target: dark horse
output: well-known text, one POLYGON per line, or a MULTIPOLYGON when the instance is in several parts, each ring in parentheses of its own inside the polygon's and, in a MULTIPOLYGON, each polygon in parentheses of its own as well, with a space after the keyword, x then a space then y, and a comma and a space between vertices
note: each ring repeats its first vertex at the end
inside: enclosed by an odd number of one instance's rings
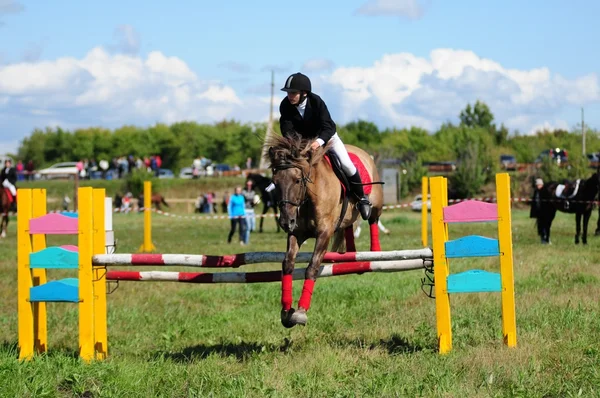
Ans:
POLYGON ((594 202, 599 192, 600 180, 600 174, 597 170, 591 177, 586 180, 581 180, 566 182, 564 190, 564 194, 559 197, 556 196, 556 190, 560 183, 551 181, 544 185, 540 194, 541 204, 540 209, 540 213, 537 218, 537 223, 543 223, 539 226, 546 231, 547 236, 545 240, 547 244, 550 239, 550 229, 557 210, 562 212, 576 215, 576 228, 575 243, 578 244, 580 240, 580 235, 583 244, 587 244, 587 236, 588 224, 593 208, 594 202), (581 220, 583 216, 583 231, 581 231, 581 220))
POLYGON ((247 174, 247 181, 252 181, 254 190, 260 193, 263 206, 262 217, 261 215, 259 226, 259 232, 263 233, 263 224, 266 213, 272 208, 275 218, 277 228, 277 232, 280 232, 280 226, 279 224, 276 193, 275 189, 267 193, 267 188, 271 185, 272 181, 270 178, 254 173, 247 174))
MULTIPOLYGON (((292 327, 298 324, 305 325, 315 282, 322 262, 332 237, 334 241, 332 247, 333 251, 341 250, 345 236, 347 246, 353 245, 352 225, 360 216, 356 206, 357 198, 349 198, 349 206, 344 206, 344 197, 341 185, 330 164, 324 156, 328 147, 311 150, 311 141, 301 140, 299 136, 291 137, 275 136, 265 144, 269 147, 268 158, 273 174, 273 181, 278 192, 279 221, 282 227, 287 233, 287 251, 282 264, 282 302, 281 321, 285 327, 292 327), (292 309, 292 282, 296 256, 302 244, 309 238, 316 238, 314 250, 306 271, 302 293, 298 305, 298 310, 292 309)), ((380 250, 377 223, 382 211, 383 201, 383 191, 381 185, 372 185, 369 198, 373 206, 369 221, 371 233, 371 251, 380 250)), ((379 176, 373 160, 366 152, 356 147, 346 145, 348 151, 356 156, 363 166, 371 181, 379 183, 379 176)))
POLYGON ((0 223, 0 238, 5 238, 7 234, 7 228, 9 221, 10 201, 7 193, 4 187, 0 186, 0 212, 2 215, 2 219, 0 223))

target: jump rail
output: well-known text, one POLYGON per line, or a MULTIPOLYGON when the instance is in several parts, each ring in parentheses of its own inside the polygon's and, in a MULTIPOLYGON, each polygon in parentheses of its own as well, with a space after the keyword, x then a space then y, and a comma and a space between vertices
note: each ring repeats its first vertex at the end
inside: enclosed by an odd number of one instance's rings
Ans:
MULTIPOLYGON (((252 252, 232 255, 219 256, 201 255, 171 254, 107 254, 93 256, 92 261, 93 265, 100 266, 180 266, 213 268, 226 267, 236 268, 243 265, 280 262, 284 260, 285 252, 252 252)), ((338 253, 330 252, 325 254, 324 263, 335 263, 357 261, 361 262, 380 261, 391 261, 417 259, 426 260, 433 258, 433 252, 429 247, 424 249, 374 252, 356 252, 338 253)), ((297 256, 296 261, 300 263, 306 263, 310 261, 312 253, 301 252, 297 256)))
MULTIPOLYGON (((261 283, 281 281, 281 271, 250 272, 200 273, 157 271, 107 271, 105 279, 116 281, 164 281, 205 284, 216 283, 261 283)), ((371 272, 397 272, 421 269, 432 264, 432 260, 415 259, 408 260, 343 263, 321 266, 318 274, 319 278, 352 274, 359 274, 371 272)), ((295 269, 293 275, 294 280, 304 279, 305 269, 295 269)))

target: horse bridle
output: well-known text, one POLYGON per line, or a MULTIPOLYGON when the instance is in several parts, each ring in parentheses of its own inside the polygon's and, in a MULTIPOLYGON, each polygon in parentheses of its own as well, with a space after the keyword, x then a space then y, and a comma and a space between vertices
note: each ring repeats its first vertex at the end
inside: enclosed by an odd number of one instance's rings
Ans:
POLYGON ((293 168, 298 168, 301 172, 301 184, 304 189, 303 198, 300 202, 294 202, 287 199, 277 200, 277 207, 281 210, 285 204, 289 204, 296 207, 296 212, 298 213, 302 205, 307 202, 309 198, 307 194, 308 190, 307 184, 313 182, 310 177, 312 166, 309 166, 309 171, 307 177, 304 173, 304 170, 300 166, 289 163, 284 163, 272 168, 273 176, 279 171, 288 169, 293 168))

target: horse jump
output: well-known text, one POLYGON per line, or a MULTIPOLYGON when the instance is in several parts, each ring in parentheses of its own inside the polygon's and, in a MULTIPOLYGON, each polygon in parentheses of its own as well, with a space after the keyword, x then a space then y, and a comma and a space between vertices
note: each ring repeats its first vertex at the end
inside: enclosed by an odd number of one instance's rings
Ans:
MULTIPOLYGON (((112 210, 105 204, 105 189, 79 188, 79 214, 46 214, 45 190, 19 189, 18 230, 18 287, 19 337, 20 359, 29 359, 37 352, 47 352, 47 339, 45 302, 70 302, 79 304, 79 335, 80 357, 86 361, 106 359, 108 352, 106 288, 107 280, 154 281, 171 281, 195 283, 253 283, 281 281, 282 271, 214 273, 107 271, 107 266, 122 265, 158 265, 162 266, 179 265, 201 267, 238 267, 242 265, 282 260, 285 254, 276 252, 256 253, 245 253, 227 256, 141 254, 104 254, 110 251, 106 246, 107 238, 112 237, 112 231, 107 231, 106 227, 112 225, 112 210), (62 234, 78 235, 77 246, 45 247, 45 235, 62 234), (76 269, 79 277, 51 281, 47 279, 46 270, 57 268, 76 269)), ((385 252, 325 253, 326 261, 334 264, 322 266, 318 271, 321 277, 335 276, 373 272, 395 272, 421 269, 432 266, 432 250, 427 249, 385 252)), ((301 253, 297 261, 310 262, 312 253, 301 253)), ((292 277, 302 279, 304 270, 300 269, 295 271, 292 277)))

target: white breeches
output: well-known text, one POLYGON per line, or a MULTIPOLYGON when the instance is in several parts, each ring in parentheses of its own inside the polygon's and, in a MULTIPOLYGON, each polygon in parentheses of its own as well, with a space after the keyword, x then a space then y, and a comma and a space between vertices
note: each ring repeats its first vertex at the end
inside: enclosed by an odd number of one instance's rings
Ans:
POLYGON ((345 174, 349 177, 355 174, 357 170, 350 158, 347 150, 337 133, 335 133, 330 140, 332 144, 331 150, 337 155, 341 163, 342 168, 345 174))
POLYGON ((8 181, 8 179, 6 179, 2 182, 2 186, 8 188, 13 196, 16 196, 16 190, 15 186, 8 181))

